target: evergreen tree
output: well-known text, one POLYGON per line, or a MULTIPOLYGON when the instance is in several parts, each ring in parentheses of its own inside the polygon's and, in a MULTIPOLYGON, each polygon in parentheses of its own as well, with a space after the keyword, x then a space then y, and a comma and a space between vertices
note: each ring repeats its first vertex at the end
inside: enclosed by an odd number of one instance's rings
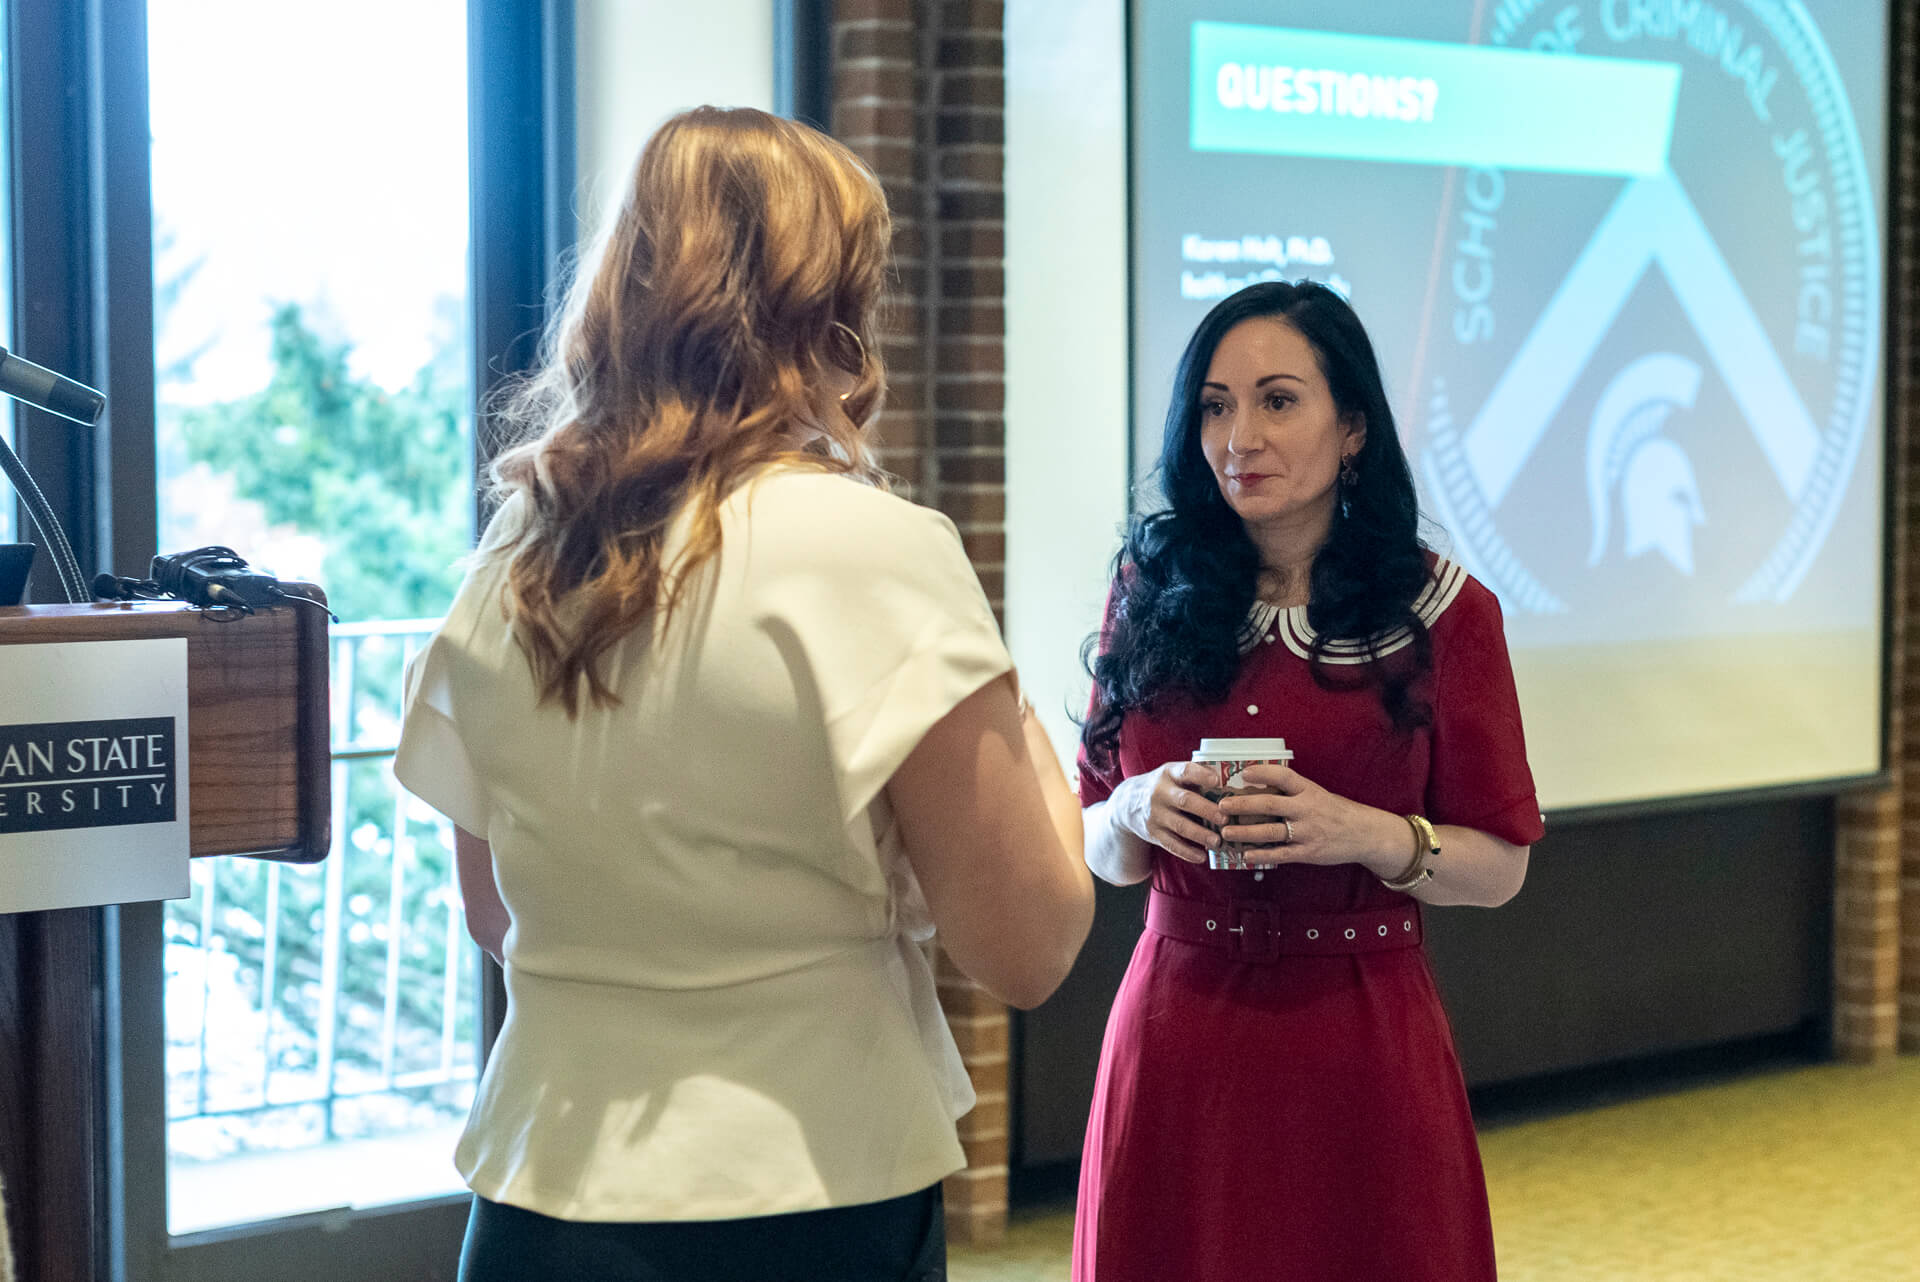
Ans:
POLYGON ((325 341, 309 326, 299 304, 285 304, 272 317, 272 376, 264 390, 238 400, 179 410, 179 426, 189 459, 231 476, 239 493, 261 504, 270 522, 320 537, 329 547, 320 580, 336 613, 343 619, 432 617, 445 610, 459 581, 459 559, 468 551, 471 526, 471 462, 463 420, 465 387, 440 364, 424 368, 409 386, 392 393, 350 372, 350 345, 325 341))

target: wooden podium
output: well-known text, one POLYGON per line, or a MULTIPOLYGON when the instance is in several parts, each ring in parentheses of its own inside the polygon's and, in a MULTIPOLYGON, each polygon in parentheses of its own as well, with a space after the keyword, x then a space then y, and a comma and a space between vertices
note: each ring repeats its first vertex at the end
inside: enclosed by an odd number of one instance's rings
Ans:
MULTIPOLYGON (((288 605, 229 619, 178 602, 0 608, 0 645, 181 638, 187 641, 190 852, 194 857, 232 855, 307 862, 323 859, 330 843, 329 673, 326 614, 316 607, 288 605)), ((105 1129, 103 914, 96 908, 0 915, 0 1165, 18 1282, 89 1282, 107 1275, 105 1129)), ((0 721, 5 721, 5 692, 0 690, 0 721)))

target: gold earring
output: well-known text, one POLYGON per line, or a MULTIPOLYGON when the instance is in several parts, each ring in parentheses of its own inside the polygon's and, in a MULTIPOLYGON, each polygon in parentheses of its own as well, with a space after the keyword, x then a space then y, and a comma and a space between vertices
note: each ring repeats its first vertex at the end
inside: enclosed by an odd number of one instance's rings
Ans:
MULTIPOLYGON (((832 327, 845 333, 853 342, 858 353, 858 368, 852 371, 857 377, 864 373, 867 362, 867 355, 864 343, 857 332, 851 327, 839 321, 834 321, 832 327)), ((851 393, 841 394, 840 400, 846 400, 851 393)))
MULTIPOLYGON (((853 340, 854 350, 860 352, 860 368, 851 371, 855 379, 866 371, 866 344, 860 341, 860 334, 849 324, 836 320, 832 326, 853 340)), ((845 400, 853 392, 841 392, 841 399, 845 400)))

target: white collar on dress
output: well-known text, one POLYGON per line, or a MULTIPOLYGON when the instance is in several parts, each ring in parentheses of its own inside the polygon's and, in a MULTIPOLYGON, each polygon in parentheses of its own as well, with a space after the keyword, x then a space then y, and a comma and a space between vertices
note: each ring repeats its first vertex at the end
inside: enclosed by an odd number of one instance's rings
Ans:
MULTIPOLYGON (((1239 638, 1240 653, 1248 653, 1263 642, 1283 641, 1291 652, 1304 659, 1312 658, 1312 648, 1316 635, 1308 622, 1306 606, 1282 607, 1255 599, 1239 638)), ((1427 585, 1413 604, 1413 610, 1424 626, 1431 628, 1458 595, 1468 576, 1464 568, 1442 557, 1432 567, 1427 585)), ((1371 651, 1365 641, 1338 639, 1329 641, 1320 655, 1321 662, 1356 666, 1394 653, 1413 643, 1411 630, 1401 626, 1379 639, 1371 651)))

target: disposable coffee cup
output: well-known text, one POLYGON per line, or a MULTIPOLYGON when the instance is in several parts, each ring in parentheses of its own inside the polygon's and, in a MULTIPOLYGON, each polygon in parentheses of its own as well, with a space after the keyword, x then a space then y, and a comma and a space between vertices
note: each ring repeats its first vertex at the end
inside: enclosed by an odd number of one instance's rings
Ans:
MULTIPOLYGON (((1282 738, 1226 738, 1203 740, 1191 760, 1207 772, 1209 779, 1200 791, 1216 804, 1227 796, 1270 791, 1265 788, 1247 783, 1244 778, 1245 769, 1254 765, 1289 765, 1294 756, 1282 738)), ((1208 867, 1214 869, 1243 870, 1250 869, 1249 852, 1261 849, 1228 842, 1218 842, 1208 853, 1208 867)))

